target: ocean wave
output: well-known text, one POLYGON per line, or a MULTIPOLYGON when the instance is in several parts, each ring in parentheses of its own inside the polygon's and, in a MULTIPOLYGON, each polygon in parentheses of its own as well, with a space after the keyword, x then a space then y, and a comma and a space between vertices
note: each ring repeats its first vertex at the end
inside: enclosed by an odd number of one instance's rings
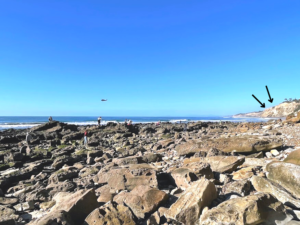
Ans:
POLYGON ((1 124, 0 127, 0 129, 22 129, 29 128, 40 125, 41 124, 1 124))
POLYGON ((172 119, 174 120, 169 120, 169 122, 173 123, 184 122, 188 122, 188 120, 186 119, 172 119))

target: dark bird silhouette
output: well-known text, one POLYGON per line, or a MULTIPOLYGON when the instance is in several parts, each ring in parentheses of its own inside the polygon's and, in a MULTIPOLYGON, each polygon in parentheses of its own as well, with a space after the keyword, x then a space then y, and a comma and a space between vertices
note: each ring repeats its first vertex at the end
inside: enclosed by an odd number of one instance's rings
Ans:
POLYGON ((103 99, 100 101, 107 101, 107 99, 103 99))

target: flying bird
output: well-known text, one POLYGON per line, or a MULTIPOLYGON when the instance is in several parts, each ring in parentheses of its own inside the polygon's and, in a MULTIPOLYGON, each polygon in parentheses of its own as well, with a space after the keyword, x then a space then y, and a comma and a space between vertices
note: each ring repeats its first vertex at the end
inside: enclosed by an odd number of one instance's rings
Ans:
POLYGON ((100 101, 107 101, 107 99, 103 99, 100 101))

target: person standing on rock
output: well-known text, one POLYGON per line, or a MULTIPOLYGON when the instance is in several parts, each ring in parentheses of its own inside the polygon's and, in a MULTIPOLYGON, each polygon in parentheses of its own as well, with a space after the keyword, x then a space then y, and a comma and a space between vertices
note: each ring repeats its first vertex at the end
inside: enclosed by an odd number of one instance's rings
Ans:
POLYGON ((101 125, 101 122, 102 118, 100 116, 98 119, 98 127, 102 126, 101 125))
POLYGON ((30 132, 27 132, 26 137, 26 142, 29 147, 29 143, 31 139, 31 135, 30 132))
POLYGON ((184 128, 185 133, 187 130, 187 123, 185 123, 184 128))
POLYGON ((84 143, 85 147, 86 147, 88 143, 87 135, 87 133, 88 135, 87 130, 85 130, 84 135, 84 143))

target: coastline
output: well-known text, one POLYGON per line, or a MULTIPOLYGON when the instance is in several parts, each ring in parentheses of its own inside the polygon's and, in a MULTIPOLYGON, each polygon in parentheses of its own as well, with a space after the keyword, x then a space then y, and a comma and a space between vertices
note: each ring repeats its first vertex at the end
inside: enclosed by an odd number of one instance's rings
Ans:
MULTIPOLYGON (((178 123, 201 122, 218 122, 222 121, 235 122, 257 122, 261 121, 264 122, 271 118, 247 117, 244 118, 240 117, 179 117, 106 117, 101 121, 101 125, 105 125, 110 122, 124 124, 125 118, 131 119, 134 124, 147 124, 156 123, 160 121, 163 123, 178 123)), ((47 122, 47 117, 0 117, 0 130, 11 129, 26 129, 38 126, 47 122)), ((72 125, 85 126, 98 125, 96 117, 57 117, 58 121, 68 124, 72 125)))

